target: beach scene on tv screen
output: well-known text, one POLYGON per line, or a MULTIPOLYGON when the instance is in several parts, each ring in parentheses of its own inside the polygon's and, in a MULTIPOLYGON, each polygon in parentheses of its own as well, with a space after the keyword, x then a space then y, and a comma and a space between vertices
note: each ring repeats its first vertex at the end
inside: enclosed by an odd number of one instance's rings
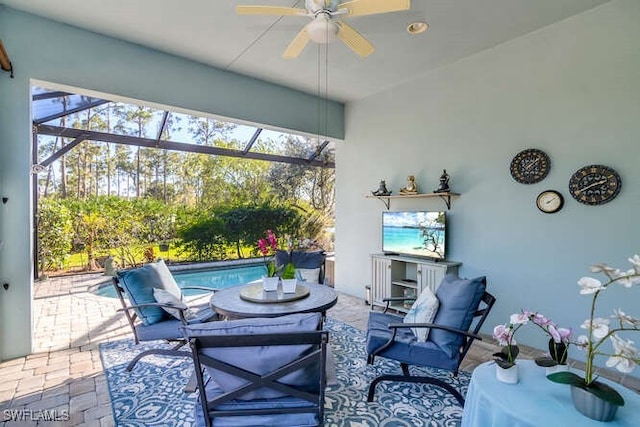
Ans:
POLYGON ((440 259, 445 257, 445 212, 385 212, 383 216, 383 251, 388 252, 440 259))

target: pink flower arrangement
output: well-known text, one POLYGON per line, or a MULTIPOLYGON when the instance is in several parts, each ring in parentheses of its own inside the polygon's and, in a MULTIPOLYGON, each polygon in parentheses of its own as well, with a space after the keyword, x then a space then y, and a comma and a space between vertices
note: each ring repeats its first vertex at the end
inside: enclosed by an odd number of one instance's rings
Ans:
POLYGON ((494 353, 493 357, 496 363, 502 368, 507 369, 515 365, 515 361, 519 353, 519 349, 515 338, 515 334, 522 326, 528 322, 528 319, 521 314, 516 313, 510 316, 510 322, 503 325, 497 325, 493 331, 493 336, 503 347, 500 352, 494 353))
POLYGON ((567 353, 567 347, 570 343, 571 329, 561 328, 549 319, 540 313, 527 310, 523 310, 522 313, 511 314, 509 323, 502 325, 498 325, 494 328, 493 337, 504 347, 501 351, 493 355, 495 360, 498 365, 506 369, 514 365, 519 351, 514 335, 521 327, 531 322, 543 330, 550 336, 553 343, 553 348, 550 342, 551 361, 542 366, 550 366, 566 363, 567 353))
POLYGON ((277 240, 275 235, 272 230, 266 230, 266 238, 262 238, 258 240, 258 251, 262 254, 267 272, 267 277, 272 277, 276 276, 277 272, 275 262, 273 258, 278 248, 277 240))
POLYGON ((539 366, 549 367, 566 364, 568 353, 568 347, 571 343, 572 329, 559 327, 552 321, 539 312, 529 313, 529 320, 550 336, 549 345, 549 351, 550 357, 537 358, 535 361, 539 366))

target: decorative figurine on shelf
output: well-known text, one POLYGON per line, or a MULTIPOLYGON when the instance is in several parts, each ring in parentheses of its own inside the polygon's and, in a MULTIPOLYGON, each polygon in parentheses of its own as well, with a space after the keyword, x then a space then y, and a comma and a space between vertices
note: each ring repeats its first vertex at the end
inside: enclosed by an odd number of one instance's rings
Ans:
POLYGON ((449 182, 449 178, 450 178, 446 171, 446 169, 443 169, 443 172, 439 179, 440 181, 439 187, 435 190, 434 189, 434 193, 446 193, 450 192, 450 188, 448 184, 449 182))
POLYGON ((391 195, 391 191, 387 189, 385 180, 381 180, 378 189, 374 191, 371 191, 372 195, 377 196, 387 196, 391 195))
POLYGON ((405 188, 400 189, 400 194, 406 195, 417 194, 418 192, 417 186, 415 182, 415 179, 413 175, 409 175, 407 179, 407 184, 405 188))

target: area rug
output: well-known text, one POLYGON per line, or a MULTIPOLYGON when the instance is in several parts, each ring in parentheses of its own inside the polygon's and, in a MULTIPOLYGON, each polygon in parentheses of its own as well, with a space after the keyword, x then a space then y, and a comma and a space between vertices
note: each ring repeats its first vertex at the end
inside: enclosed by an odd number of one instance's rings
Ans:
MULTIPOLYGON (((372 427, 379 426, 459 426, 461 421, 462 409, 453 397, 440 388, 428 385, 384 382, 378 385, 374 402, 368 404, 366 397, 368 386, 372 379, 383 373, 401 373, 398 365, 383 359, 377 359, 374 366, 366 365, 365 336, 363 332, 344 323, 329 318, 325 324, 330 333, 330 345, 334 356, 337 384, 327 387, 325 407, 325 426, 372 427)), ((156 348, 162 344, 158 343, 135 345, 132 339, 101 344, 100 351, 109 389, 115 425, 123 427, 164 426, 194 426, 193 411, 196 395, 183 392, 190 375, 193 363, 189 359, 149 356, 140 360, 131 373, 125 370, 127 363, 139 352, 148 348, 156 348)), ((434 370, 421 369, 431 375, 446 380, 465 395, 470 377, 469 373, 461 372, 456 379, 447 373, 434 370)))

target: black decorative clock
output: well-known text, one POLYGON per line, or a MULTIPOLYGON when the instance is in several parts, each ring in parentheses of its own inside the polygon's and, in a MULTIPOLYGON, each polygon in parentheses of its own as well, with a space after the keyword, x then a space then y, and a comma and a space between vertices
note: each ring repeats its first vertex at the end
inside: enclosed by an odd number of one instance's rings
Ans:
POLYGON ((531 184, 539 182, 547 176, 549 172, 551 163, 548 155, 543 151, 539 149, 525 149, 517 154, 512 160, 510 167, 510 171, 513 178, 518 182, 525 184, 531 184))
POLYGON ((589 165, 581 168, 572 175, 569 182, 569 190, 572 196, 580 203, 591 205, 599 205, 604 204, 614 199, 620 192, 622 182, 621 178, 617 172, 609 167, 601 165, 589 165))

